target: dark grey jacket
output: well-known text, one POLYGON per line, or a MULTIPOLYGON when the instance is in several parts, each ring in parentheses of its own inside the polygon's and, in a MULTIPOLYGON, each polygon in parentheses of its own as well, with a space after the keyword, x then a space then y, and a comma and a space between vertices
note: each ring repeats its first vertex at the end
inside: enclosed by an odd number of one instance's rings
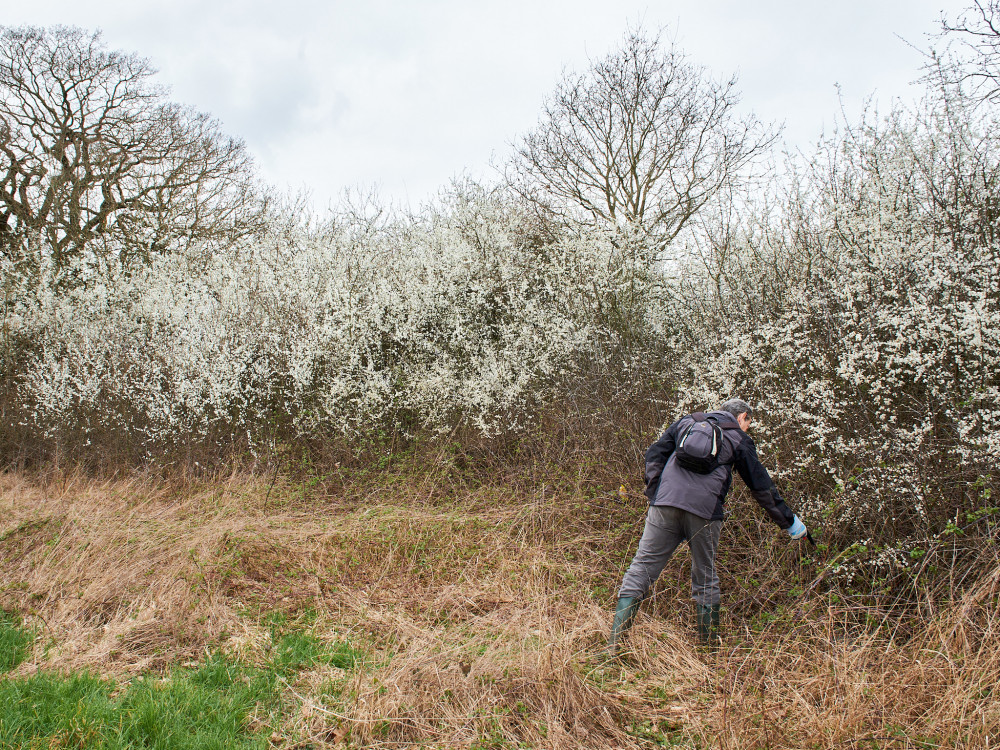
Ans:
POLYGON ((734 467, 756 500, 780 528, 787 529, 792 525, 794 515, 782 499, 768 473, 758 459, 755 446, 751 438, 739 428, 734 417, 727 412, 718 411, 707 414, 722 426, 723 442, 719 452, 720 464, 711 474, 699 474, 688 470, 678 464, 674 451, 679 436, 695 421, 689 414, 672 424, 645 453, 645 465, 646 493, 651 505, 678 507, 705 519, 718 520, 724 519, 724 503, 732 482, 732 471, 734 467))

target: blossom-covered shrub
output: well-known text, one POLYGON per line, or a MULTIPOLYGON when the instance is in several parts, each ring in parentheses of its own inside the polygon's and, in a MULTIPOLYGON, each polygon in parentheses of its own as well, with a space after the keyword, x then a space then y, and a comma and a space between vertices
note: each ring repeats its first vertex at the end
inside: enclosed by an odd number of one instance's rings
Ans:
POLYGON ((321 232, 280 232, 267 241, 228 247, 205 257, 179 254, 156 259, 146 267, 115 271, 83 288, 55 295, 42 285, 34 295, 21 294, 19 313, 9 326, 33 342, 18 385, 28 421, 48 438, 82 444, 97 436, 115 433, 147 451, 187 441, 245 439, 251 446, 298 435, 358 437, 377 430, 445 429, 466 424, 487 435, 518 428, 552 397, 554 385, 599 335, 594 311, 619 281, 621 264, 610 239, 594 232, 539 244, 524 227, 525 218, 495 194, 464 185, 442 207, 419 219, 376 222, 342 221, 321 232))
POLYGON ((826 143, 799 174, 779 211, 760 211, 702 238, 704 269, 690 268, 683 288, 687 309, 696 311, 683 351, 694 354, 688 368, 695 386, 685 400, 692 407, 739 392, 762 406, 758 437, 793 503, 811 523, 823 526, 837 538, 862 542, 880 564, 899 567, 913 561, 951 525, 996 514, 981 487, 995 481, 1000 448, 1000 246, 997 235, 1000 200, 1000 156, 994 128, 952 100, 929 100, 912 113, 897 109, 887 117, 866 121, 826 143))

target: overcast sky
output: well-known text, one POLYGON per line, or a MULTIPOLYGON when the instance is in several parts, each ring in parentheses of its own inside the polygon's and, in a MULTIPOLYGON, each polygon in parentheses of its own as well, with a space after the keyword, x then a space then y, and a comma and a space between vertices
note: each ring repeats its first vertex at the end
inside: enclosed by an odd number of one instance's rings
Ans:
POLYGON ((266 178, 281 188, 308 189, 319 209, 333 202, 346 187, 377 187, 384 197, 416 207, 455 176, 492 177, 491 163, 509 154, 510 144, 537 122, 542 102, 566 69, 579 70, 617 45, 628 27, 665 28, 692 60, 720 76, 737 73, 744 106, 766 121, 785 123, 784 139, 791 148, 808 148, 833 123, 842 101, 848 116, 856 116, 866 98, 914 100, 921 56, 906 43, 925 49, 943 10, 952 19, 972 0, 645 0, 510 0, 483 4, 466 0, 280 0, 0 0, 0 24, 65 24, 103 30, 107 45, 149 57, 176 100, 213 114, 226 132, 243 137, 266 178))

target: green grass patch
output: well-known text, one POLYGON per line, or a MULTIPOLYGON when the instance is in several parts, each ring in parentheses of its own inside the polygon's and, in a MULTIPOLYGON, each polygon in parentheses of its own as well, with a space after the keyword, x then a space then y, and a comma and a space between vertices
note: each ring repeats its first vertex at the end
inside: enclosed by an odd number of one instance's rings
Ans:
POLYGON ((139 678, 125 686, 87 674, 66 675, 42 673, 32 677, 0 682, 0 748, 93 748, 101 750, 120 750, 144 748, 155 750, 267 749, 270 726, 251 727, 249 718, 257 708, 266 721, 279 710, 279 686, 274 672, 235 663, 216 655, 194 670, 177 670, 164 678, 139 678))
POLYGON ((321 666, 331 666, 347 670, 353 668, 361 659, 361 653, 347 643, 330 643, 319 640, 314 635, 304 632, 289 632, 276 639, 272 662, 276 670, 284 675, 321 666))
POLYGON ((266 617, 264 621, 270 628, 273 646, 270 662, 274 670, 279 674, 286 677, 295 672, 325 666, 331 666, 346 670, 352 669, 362 661, 363 653, 344 641, 333 642, 322 640, 309 630, 301 626, 315 621, 315 614, 311 612, 302 613, 293 623, 284 612, 275 612, 266 617))
MULTIPOLYGON (((0 680, 0 749, 91 748, 98 750, 263 750, 268 747, 271 730, 279 725, 283 709, 282 688, 299 671, 326 665, 348 670, 360 663, 363 655, 347 643, 322 641, 309 631, 293 629, 284 614, 270 618, 274 646, 266 667, 252 666, 217 653, 195 668, 176 669, 162 677, 143 676, 124 684, 85 673, 65 674, 42 672, 31 677, 0 680)), ((8 671, 26 656, 34 637, 14 614, 0 613, 0 650, 8 671)))
POLYGON ((22 621, 19 615, 0 610, 0 673, 8 672, 15 668, 23 662, 28 654, 35 637, 34 631, 23 627, 22 621))

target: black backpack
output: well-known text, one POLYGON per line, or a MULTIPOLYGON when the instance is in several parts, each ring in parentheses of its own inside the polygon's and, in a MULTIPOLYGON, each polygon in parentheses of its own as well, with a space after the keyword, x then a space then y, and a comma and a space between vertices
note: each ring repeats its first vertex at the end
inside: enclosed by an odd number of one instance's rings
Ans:
POLYGON ((720 464, 719 457, 723 441, 723 429, 739 429, 737 425, 720 426, 714 417, 710 417, 701 411, 690 415, 694 421, 680 436, 675 449, 676 460, 683 468, 699 474, 711 474, 720 464))

